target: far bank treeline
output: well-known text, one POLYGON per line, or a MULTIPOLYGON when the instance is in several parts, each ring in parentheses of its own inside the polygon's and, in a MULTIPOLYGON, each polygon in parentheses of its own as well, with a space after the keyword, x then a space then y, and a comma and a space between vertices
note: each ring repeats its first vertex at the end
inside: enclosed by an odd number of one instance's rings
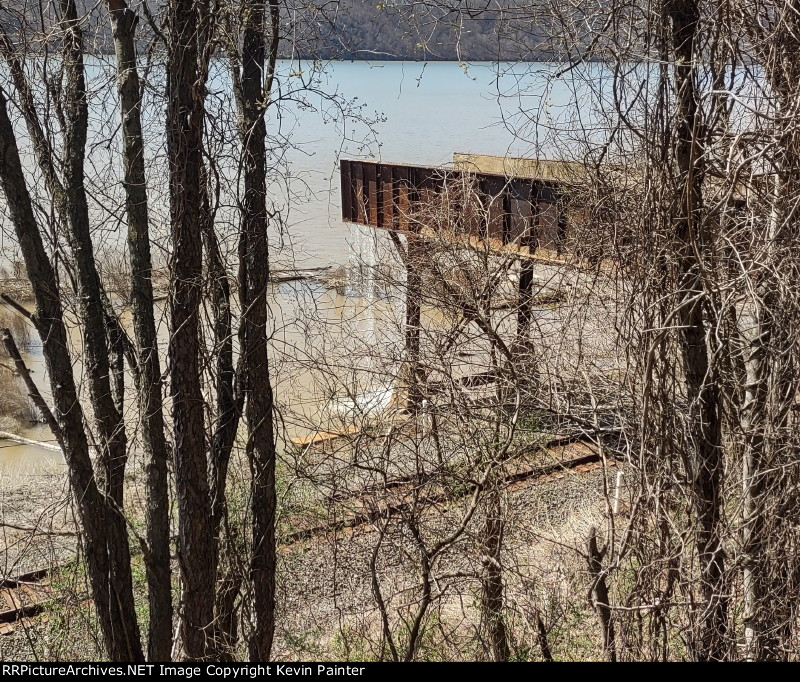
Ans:
MULTIPOLYGON (((552 57, 552 51, 546 43, 546 19, 530 9, 537 4, 520 0, 496 0, 471 7, 474 1, 452 0, 451 8, 401 0, 290 0, 281 3, 284 36, 294 36, 292 40, 282 40, 280 58, 366 60, 468 61, 543 61, 552 57)), ((8 34, 33 47, 50 31, 52 18, 33 11, 26 0, 9 0, 0 4, 0 23, 8 34)), ((104 20, 105 5, 87 0, 77 0, 79 13, 87 17, 85 37, 97 54, 113 54, 113 46, 108 21, 104 20)), ((140 48, 154 41, 154 33, 149 21, 142 21, 136 30, 140 48)), ((143 0, 142 5, 154 16, 158 14, 160 0, 143 0)))

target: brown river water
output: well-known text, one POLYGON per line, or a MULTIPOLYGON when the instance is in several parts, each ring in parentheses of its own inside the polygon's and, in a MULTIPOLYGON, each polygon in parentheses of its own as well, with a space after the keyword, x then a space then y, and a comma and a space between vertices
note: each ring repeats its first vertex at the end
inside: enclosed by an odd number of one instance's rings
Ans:
MULTIPOLYGON (((515 118, 526 105, 518 93, 523 90, 532 107, 543 107, 554 121, 575 97, 564 84, 551 88, 545 84, 550 65, 462 65, 454 63, 342 62, 329 65, 321 87, 340 92, 365 104, 365 110, 381 113, 371 143, 365 147, 366 128, 352 130, 322 114, 322 103, 315 113, 299 108, 292 115, 293 145, 285 159, 297 189, 282 238, 272 245, 276 263, 293 267, 349 266, 351 272, 379 264, 386 250, 385 236, 369 234, 362 228, 341 223, 337 160, 341 157, 371 157, 393 162, 439 165, 451 160, 453 152, 523 155, 542 155, 540 144, 513 133, 515 118)), ((373 368, 363 364, 356 373, 330 359, 367 356, 369 349, 401 344, 403 302, 384 295, 369 274, 353 287, 336 290, 314 281, 277 284, 272 287, 271 303, 274 326, 271 348, 276 395, 281 413, 282 439, 304 435, 327 423, 336 394, 363 394, 380 403, 389 389, 374 378, 373 368), (331 362, 324 374, 311 370, 322 359, 331 362)), ((59 452, 0 439, 0 479, 7 485, 20 475, 34 475, 64 466, 59 452)), ((48 393, 41 353, 35 343, 24 356, 44 394, 48 393)), ((0 260, 17 258, 10 226, 0 223, 0 260)), ((21 435, 34 440, 54 441, 45 426, 36 425, 21 429, 21 435)), ((123 239, 120 226, 101 237, 105 246, 123 239)), ((163 309, 158 329, 164 353, 168 333, 163 309)), ((96 125, 103 128, 105 115, 98 112, 96 125)), ((78 364, 75 378, 82 385, 82 368, 78 364)), ((73 344, 81 346, 77 331, 73 330, 73 344)), ((98 72, 110 66, 97 63, 98 72)))

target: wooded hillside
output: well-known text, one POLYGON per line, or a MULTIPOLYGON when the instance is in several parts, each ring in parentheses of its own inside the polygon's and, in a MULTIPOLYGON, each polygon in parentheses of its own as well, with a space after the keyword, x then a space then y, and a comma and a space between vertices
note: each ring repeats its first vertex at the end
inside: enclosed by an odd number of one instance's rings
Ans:
MULTIPOLYGON (((469 10, 469 3, 455 2, 451 8, 431 8, 417 2, 370 0, 342 0, 338 2, 315 0, 313 12, 317 21, 310 21, 307 3, 291 2, 282 4, 283 36, 280 51, 281 57, 341 59, 492 61, 545 60, 551 53, 543 47, 545 33, 527 8, 523 18, 516 17, 515 7, 519 0, 497 0, 496 9, 478 13, 469 10)), ((0 6, 0 23, 9 35, 34 44, 40 43, 53 29, 52 10, 33 11, 27 0, 13 0, 0 6)), ((113 45, 104 5, 82 0, 77 4, 86 17, 86 35, 96 53, 113 53, 113 45)), ((141 48, 153 41, 153 31, 148 21, 140 21, 138 40, 141 48)), ((151 17, 158 16, 160 3, 156 0, 146 0, 151 17)))

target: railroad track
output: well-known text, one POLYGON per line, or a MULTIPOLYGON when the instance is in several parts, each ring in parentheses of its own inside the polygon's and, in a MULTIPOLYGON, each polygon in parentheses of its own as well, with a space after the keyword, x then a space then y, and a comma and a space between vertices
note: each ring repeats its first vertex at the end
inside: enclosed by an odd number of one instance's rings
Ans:
MULTIPOLYGON (((424 493, 415 495, 421 485, 428 483, 431 479, 403 477, 389 481, 381 487, 370 489, 349 497, 339 496, 333 501, 343 509, 350 509, 350 513, 337 520, 310 525, 280 536, 281 549, 287 549, 294 544, 322 536, 371 524, 383 518, 404 512, 420 502, 430 505, 453 502, 472 494, 472 488, 467 489, 458 496, 440 488, 424 493)), ((585 439, 562 438, 543 445, 543 450, 561 446, 573 455, 559 461, 537 466, 526 466, 513 461, 507 463, 508 472, 504 477, 503 483, 507 487, 515 489, 535 481, 552 480, 563 476, 566 471, 574 470, 579 473, 587 473, 602 466, 600 454, 589 446, 589 441, 585 439)), ((292 525, 302 525, 301 521, 292 525)))
POLYGON ((44 611, 54 600, 52 589, 48 581, 49 569, 40 569, 0 581, 0 635, 7 635, 14 632, 14 624, 23 619, 38 615, 44 611))
MULTIPOLYGON (((342 531, 352 532, 361 526, 369 525, 388 515, 400 514, 421 500, 430 505, 454 502, 471 494, 471 489, 460 495, 454 495, 438 488, 412 501, 408 499, 414 488, 420 485, 421 481, 402 478, 389 481, 385 487, 338 500, 337 504, 352 508, 361 506, 363 510, 351 512, 349 516, 330 522, 311 525, 280 536, 279 549, 286 551, 296 544, 342 531)), ((20 622, 40 615, 63 597, 55 593, 49 582, 50 569, 40 569, 0 581, 0 635, 11 635, 20 622)), ((600 455, 590 447, 589 441, 565 438, 552 441, 543 447, 562 446, 565 453, 572 455, 559 461, 539 466, 527 466, 511 463, 503 482, 508 489, 515 489, 532 483, 562 478, 570 472, 587 473, 603 467, 600 455)), ((609 461, 609 466, 615 466, 615 462, 609 461)))

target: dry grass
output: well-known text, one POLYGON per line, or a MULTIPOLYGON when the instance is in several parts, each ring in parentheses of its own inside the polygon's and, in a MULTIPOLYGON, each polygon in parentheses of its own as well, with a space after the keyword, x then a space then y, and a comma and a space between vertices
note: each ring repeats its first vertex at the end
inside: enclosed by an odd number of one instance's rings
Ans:
MULTIPOLYGON (((29 350, 33 341, 29 324, 22 316, 9 308, 4 306, 0 306, 0 329, 9 329, 20 351, 24 352, 29 350)), ((0 357, 8 357, 5 347, 0 343, 0 357)))
MULTIPOLYGON (((7 429, 15 428, 24 423, 37 421, 39 417, 36 409, 31 402, 23 384, 12 367, 3 362, 0 366, 0 424, 7 429)), ((9 329, 19 349, 23 352, 29 350, 33 341, 30 327, 27 321, 17 313, 4 306, 0 306, 0 329, 9 329)), ((0 343, 0 358, 7 358, 8 354, 4 345, 0 343)))
POLYGON ((9 280, 26 279, 26 272, 24 262, 18 259, 11 259, 6 261, 6 265, 0 266, 0 280, 9 280))
POLYGON ((29 301, 33 299, 32 291, 23 262, 16 259, 4 260, 5 265, 0 265, 0 293, 8 295, 18 301, 29 301))
POLYGON ((130 296, 131 270, 126 254, 120 250, 107 250, 96 260, 100 276, 107 293, 115 296, 125 305, 130 304, 130 296))
POLYGON ((2 388, 0 392, 0 427, 4 430, 15 430, 21 425, 38 421, 39 417, 37 410, 31 401, 24 386, 17 375, 6 365, 0 363, 0 384, 2 388))
MULTIPOLYGON (((131 269, 128 255, 126 251, 121 249, 104 250, 96 256, 97 267, 106 292, 124 306, 131 305, 131 269)), ((164 256, 159 252, 155 252, 151 255, 152 261, 152 268, 150 276, 156 298, 164 296, 169 286, 169 268, 164 256)))

